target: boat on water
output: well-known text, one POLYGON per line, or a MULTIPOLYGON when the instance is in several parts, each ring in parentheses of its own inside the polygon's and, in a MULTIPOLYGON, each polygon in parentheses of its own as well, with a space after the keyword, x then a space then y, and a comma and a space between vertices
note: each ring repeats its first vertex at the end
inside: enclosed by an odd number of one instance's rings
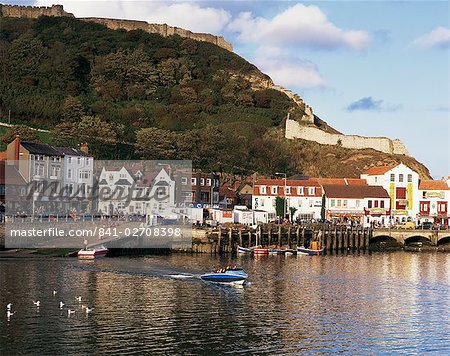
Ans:
POLYGON ((301 246, 297 248, 297 254, 300 255, 308 255, 312 256, 317 255, 323 255, 324 251, 324 248, 320 249, 311 249, 301 246))
POLYGON ((255 255, 268 255, 269 253, 269 248, 264 248, 261 246, 256 246, 251 248, 252 252, 255 255))
POLYGON ((235 267, 231 268, 226 268, 210 273, 204 274, 200 276, 201 279, 208 282, 224 284, 236 284, 241 285, 245 282, 248 277, 247 273, 241 268, 235 267))
POLYGON ((304 255, 311 255, 309 256, 318 255, 323 255, 324 251, 324 248, 321 248, 320 244, 316 241, 312 241, 311 244, 310 248, 306 248, 303 246, 298 247, 297 250, 297 254, 304 255))
POLYGON ((107 254, 109 250, 105 246, 101 245, 100 246, 96 246, 92 248, 84 248, 78 251, 77 255, 79 259, 94 259, 103 257, 107 254))
POLYGON ((252 252, 250 248, 247 248, 239 246, 238 245, 237 250, 238 254, 250 254, 252 252))

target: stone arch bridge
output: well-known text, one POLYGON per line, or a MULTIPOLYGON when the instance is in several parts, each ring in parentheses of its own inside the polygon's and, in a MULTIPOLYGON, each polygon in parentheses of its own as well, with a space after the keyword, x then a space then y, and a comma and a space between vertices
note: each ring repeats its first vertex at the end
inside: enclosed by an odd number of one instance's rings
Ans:
POLYGON ((396 240, 400 244, 404 245, 413 242, 429 242, 431 245, 436 246, 441 245, 446 243, 450 243, 450 230, 419 230, 387 229, 376 229, 372 231, 372 235, 370 239, 371 244, 373 242, 387 240, 396 240))

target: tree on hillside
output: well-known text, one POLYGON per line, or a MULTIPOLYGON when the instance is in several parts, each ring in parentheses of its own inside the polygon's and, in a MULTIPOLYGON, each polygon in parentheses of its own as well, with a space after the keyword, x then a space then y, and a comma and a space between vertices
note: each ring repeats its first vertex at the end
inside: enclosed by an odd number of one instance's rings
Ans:
POLYGON ((61 107, 61 114, 64 120, 67 121, 76 121, 81 119, 81 118, 85 113, 85 111, 82 103, 79 98, 74 97, 72 96, 68 96, 64 101, 61 107))
POLYGON ((37 132, 33 130, 29 127, 24 125, 17 125, 8 128, 2 136, 1 134, 0 141, 5 144, 8 144, 14 140, 17 135, 19 135, 21 139, 21 140, 28 141, 38 141, 38 137, 37 132))
POLYGON ((176 134, 170 131, 157 128, 145 128, 137 131, 136 142, 136 150, 142 159, 163 160, 177 159, 177 153, 176 134))

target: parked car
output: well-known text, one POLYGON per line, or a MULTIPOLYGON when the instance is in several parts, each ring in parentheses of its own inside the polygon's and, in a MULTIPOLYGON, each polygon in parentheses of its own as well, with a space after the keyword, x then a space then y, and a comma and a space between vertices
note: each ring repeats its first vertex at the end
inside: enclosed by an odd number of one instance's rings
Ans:
POLYGON ((400 224, 395 225, 396 228, 401 229, 415 229, 415 225, 414 222, 410 221, 405 222, 400 224))
POLYGON ((420 229, 427 230, 432 229, 433 225, 433 223, 431 222, 425 221, 427 222, 424 222, 420 225, 417 227, 420 229))

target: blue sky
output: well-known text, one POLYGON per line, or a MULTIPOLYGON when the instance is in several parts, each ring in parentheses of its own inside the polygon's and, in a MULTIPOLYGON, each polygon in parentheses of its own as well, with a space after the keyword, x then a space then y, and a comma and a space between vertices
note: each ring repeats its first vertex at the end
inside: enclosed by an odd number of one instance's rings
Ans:
POLYGON ((448 1, 325 1, 307 2, 285 1, 177 1, 171 2, 141 1, 109 1, 39 0, 24 3, 39 5, 63 4, 66 10, 78 16, 98 16, 147 20, 222 35, 233 44, 235 51, 270 75, 274 81, 300 94, 321 118, 343 133, 400 138, 415 157, 426 165, 435 179, 450 174, 450 57, 450 10, 448 1))

